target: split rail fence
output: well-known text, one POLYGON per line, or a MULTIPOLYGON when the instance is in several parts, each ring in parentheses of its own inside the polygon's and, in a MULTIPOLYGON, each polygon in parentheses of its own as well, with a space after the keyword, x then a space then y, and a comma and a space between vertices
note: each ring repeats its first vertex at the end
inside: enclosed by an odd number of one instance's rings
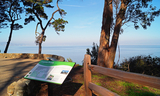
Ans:
POLYGON ((127 72, 119 70, 113 69, 102 67, 95 65, 91 65, 91 59, 90 55, 88 55, 86 54, 84 58, 84 77, 85 91, 85 95, 88 96, 92 96, 92 91, 94 91, 99 94, 103 96, 119 96, 119 95, 103 87, 97 85, 91 82, 91 71, 97 72, 102 74, 105 75, 115 78, 130 82, 131 82, 143 85, 153 87, 159 89, 160 89, 160 77, 157 77, 145 75, 129 72, 127 72))

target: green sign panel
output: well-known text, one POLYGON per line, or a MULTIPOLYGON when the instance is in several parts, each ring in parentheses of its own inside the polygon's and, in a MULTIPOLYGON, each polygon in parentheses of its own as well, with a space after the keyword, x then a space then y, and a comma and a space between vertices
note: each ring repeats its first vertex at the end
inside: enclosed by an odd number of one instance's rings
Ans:
POLYGON ((53 83, 58 84, 62 84, 75 64, 75 62, 69 62, 53 61, 41 60, 33 69, 24 76, 24 78, 29 79, 41 81, 53 83))

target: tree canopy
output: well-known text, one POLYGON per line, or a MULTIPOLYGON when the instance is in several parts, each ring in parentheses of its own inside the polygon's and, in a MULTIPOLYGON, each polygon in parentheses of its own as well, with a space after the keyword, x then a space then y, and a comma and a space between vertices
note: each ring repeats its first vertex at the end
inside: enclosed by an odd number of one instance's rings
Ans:
POLYGON ((155 6, 151 5, 151 1, 153 0, 105 0, 105 3, 103 12, 102 27, 101 31, 100 44, 99 48, 97 64, 104 67, 113 68, 114 60, 117 46, 119 38, 120 33, 124 32, 123 31, 122 26, 130 22, 133 23, 135 28, 138 29, 141 25, 144 29, 148 29, 146 28, 151 25, 151 22, 153 22, 155 18, 156 17, 160 15, 160 9, 157 10, 155 6))
POLYGON ((7 22, 6 24, 5 20, 8 20, 8 16, 5 12, 4 9, 5 11, 5 7, 3 2, 5 1, 0 1, 0 28, 4 28, 7 27, 7 22))

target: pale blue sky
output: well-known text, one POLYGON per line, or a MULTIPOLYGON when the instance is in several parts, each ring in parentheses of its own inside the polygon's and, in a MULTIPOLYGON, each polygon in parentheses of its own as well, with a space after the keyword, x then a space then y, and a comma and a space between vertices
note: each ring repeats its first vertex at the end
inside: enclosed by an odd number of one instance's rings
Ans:
MULTIPOLYGON (((67 12, 67 14, 64 18, 66 21, 67 19, 69 23, 67 24, 64 32, 60 32, 60 35, 57 35, 55 31, 52 27, 48 27, 45 34, 47 38, 45 42, 43 42, 43 46, 67 46, 78 45, 83 46, 88 45, 88 46, 92 45, 93 42, 99 43, 100 34, 101 30, 103 9, 104 5, 104 0, 62 0, 64 1, 59 3, 59 7, 63 9, 67 12)), ((119 42, 120 45, 160 45, 160 31, 159 29, 160 17, 157 17, 153 23, 152 21, 151 27, 148 27, 146 31, 142 28, 135 30, 133 26, 127 28, 125 27, 124 33, 120 35, 119 42)), ((38 19, 36 22, 31 22, 30 24, 23 26, 24 28, 20 30, 16 31, 13 32, 12 41, 11 40, 11 45, 17 45, 22 46, 26 45, 31 46, 36 46, 35 41, 35 30, 38 19)), ((0 29, 1 30, 0 37, 0 46, 5 46, 8 39, 9 34, 10 30, 9 28, 5 29, 0 29)), ((157 5, 157 9, 159 8, 160 0, 153 0, 153 5, 157 5)), ((52 11, 56 10, 56 6, 55 8, 46 10, 50 18, 52 11)), ((57 17, 58 19, 59 15, 59 13, 55 14, 55 18, 57 17)), ((23 24, 23 19, 19 22, 23 24)), ((46 23, 47 22, 43 23, 46 24, 46 23)))

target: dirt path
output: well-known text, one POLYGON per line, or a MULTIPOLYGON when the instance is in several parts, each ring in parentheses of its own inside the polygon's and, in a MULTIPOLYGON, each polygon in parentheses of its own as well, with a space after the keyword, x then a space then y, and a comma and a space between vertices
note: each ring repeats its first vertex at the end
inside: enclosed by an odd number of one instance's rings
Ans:
MULTIPOLYGON (((35 66, 40 60, 32 59, 16 59, 0 58, 0 96, 8 96, 7 93, 7 85, 8 87, 11 83, 20 79, 35 66)), ((83 67, 75 66, 70 73, 68 77, 72 78, 72 81, 68 82, 63 83, 65 84, 60 85, 56 85, 52 84, 53 89, 49 92, 52 92, 53 96, 84 96, 83 93, 84 95, 83 76, 83 67)), ((42 86, 39 92, 38 94, 37 92, 37 96, 48 96, 48 84, 46 83, 42 83, 41 86, 42 86)), ((69 80, 64 80, 67 81, 69 80)))
POLYGON ((0 58, 0 96, 8 96, 7 93, 7 86, 9 86, 13 81, 17 81, 18 79, 23 78, 24 75, 26 75, 26 73, 30 71, 40 60, 34 59, 16 59, 0 58))

